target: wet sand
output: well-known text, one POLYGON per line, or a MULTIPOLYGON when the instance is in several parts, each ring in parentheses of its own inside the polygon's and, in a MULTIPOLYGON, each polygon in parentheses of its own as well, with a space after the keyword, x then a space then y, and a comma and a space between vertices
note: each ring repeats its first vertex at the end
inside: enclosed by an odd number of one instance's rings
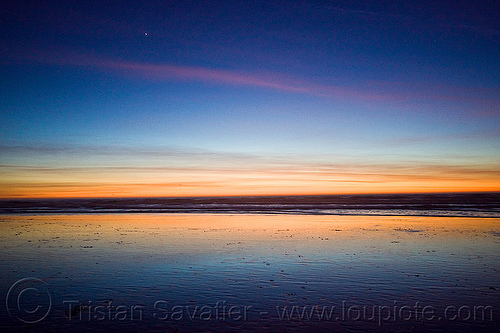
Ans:
POLYGON ((356 331, 420 332, 429 331, 472 332, 497 331, 500 325, 500 218, 470 218, 291 215, 222 215, 218 214, 144 215, 0 216, 0 273, 2 305, 0 313, 0 329, 28 329, 32 331, 89 331, 228 332, 293 331, 302 332, 356 331))

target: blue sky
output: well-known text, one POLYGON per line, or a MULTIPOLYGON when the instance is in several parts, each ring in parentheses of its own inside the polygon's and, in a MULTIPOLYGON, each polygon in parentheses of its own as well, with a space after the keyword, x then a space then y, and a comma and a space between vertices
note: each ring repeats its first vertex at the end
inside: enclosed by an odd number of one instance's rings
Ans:
POLYGON ((3 197, 56 196, 147 196, 261 194, 299 194, 499 190, 500 46, 499 5, 464 1, 457 5, 436 1, 432 5, 401 2, 297 1, 189 1, 53 2, 19 1, 2 5, 0 92, 0 181, 3 197))

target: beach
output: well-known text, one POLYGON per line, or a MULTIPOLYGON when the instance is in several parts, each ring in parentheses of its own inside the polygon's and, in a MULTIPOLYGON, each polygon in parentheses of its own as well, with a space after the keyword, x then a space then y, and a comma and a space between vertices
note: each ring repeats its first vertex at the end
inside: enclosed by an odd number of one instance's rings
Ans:
POLYGON ((363 332, 370 331, 407 332, 442 331, 467 332, 493 332, 500 327, 500 218, 482 218, 407 216, 359 216, 264 214, 88 214, 84 215, 41 215, 31 216, 5 215, 0 217, 1 295, 6 302, 0 313, 2 330, 27 328, 36 331, 134 331, 143 330, 163 332, 253 332, 268 331, 325 332, 336 331, 363 332))

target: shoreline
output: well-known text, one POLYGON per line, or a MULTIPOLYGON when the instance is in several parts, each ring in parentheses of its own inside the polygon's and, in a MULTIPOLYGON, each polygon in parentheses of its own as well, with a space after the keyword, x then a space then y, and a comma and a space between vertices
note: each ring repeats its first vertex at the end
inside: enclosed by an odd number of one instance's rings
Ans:
POLYGON ((33 330, 61 332, 110 331, 122 332, 147 330, 188 332, 207 331, 269 331, 326 332, 330 331, 377 332, 381 327, 389 331, 443 329, 460 332, 481 332, 499 325, 500 305, 498 272, 500 268, 500 219, 398 216, 270 215, 259 214, 94 214, 90 215, 0 216, 0 283, 0 294, 9 308, 0 308, 0 329, 21 329, 27 324, 18 319, 31 320, 33 330), (26 297, 26 310, 38 309, 41 313, 16 312, 16 299, 10 296, 28 294, 35 288, 40 292, 39 297, 26 297))

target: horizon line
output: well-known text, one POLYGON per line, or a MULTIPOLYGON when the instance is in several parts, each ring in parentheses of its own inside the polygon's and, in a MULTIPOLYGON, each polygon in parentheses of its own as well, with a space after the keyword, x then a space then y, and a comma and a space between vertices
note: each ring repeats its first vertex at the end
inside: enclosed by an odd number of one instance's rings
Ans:
POLYGON ((308 194, 265 194, 253 195, 249 194, 245 195, 203 195, 181 196, 111 196, 113 197, 106 196, 84 197, 66 197, 62 196, 58 197, 0 197, 0 201, 19 200, 36 200, 41 199, 50 200, 67 199, 65 200, 104 199, 139 199, 137 198, 146 199, 179 199, 202 198, 250 198, 259 197, 263 198, 270 197, 303 197, 336 196, 354 196, 377 195, 418 195, 433 194, 437 195, 442 194, 483 194, 487 193, 494 194, 500 193, 500 191, 482 190, 473 190, 471 191, 424 191, 420 192, 416 191, 410 192, 377 192, 343 193, 308 194))

